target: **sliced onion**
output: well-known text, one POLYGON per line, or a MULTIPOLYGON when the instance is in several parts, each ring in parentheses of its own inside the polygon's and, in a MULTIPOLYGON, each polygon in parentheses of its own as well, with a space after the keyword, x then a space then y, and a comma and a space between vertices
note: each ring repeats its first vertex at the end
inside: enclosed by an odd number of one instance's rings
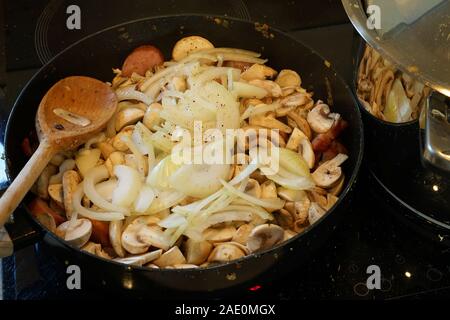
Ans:
POLYGON ((172 159, 171 155, 167 156, 158 163, 149 174, 147 178, 147 183, 153 187, 160 189, 167 189, 171 188, 170 178, 173 174, 181 166, 174 163, 172 159))
POLYGON ((122 87, 116 90, 115 92, 119 101, 128 100, 136 100, 142 102, 147 105, 149 105, 154 101, 145 94, 135 89, 135 85, 131 85, 131 86, 122 87))
POLYGON ((84 193, 83 189, 83 185, 84 184, 80 183, 77 188, 73 195, 73 205, 76 213, 81 215, 87 218, 100 221, 112 221, 123 220, 125 217, 123 213, 117 212, 103 212, 91 210, 84 208, 81 204, 84 193))
POLYGON ((260 199, 249 195, 237 189, 223 180, 221 180, 221 182, 227 191, 251 203, 262 207, 265 208, 276 210, 283 208, 285 201, 278 198, 272 199, 260 199))
POLYGON ((112 194, 117 185, 117 180, 113 178, 102 182, 95 185, 95 188, 98 194, 102 197, 108 201, 112 201, 112 194))
POLYGON ((186 196, 183 194, 177 191, 171 190, 166 190, 168 191, 163 191, 158 194, 153 201, 151 207, 147 210, 146 214, 154 214, 166 209, 170 208, 176 205, 182 201, 186 196))
POLYGON ((154 189, 147 185, 144 185, 141 189, 138 196, 134 202, 134 211, 141 213, 143 213, 147 211, 150 207, 155 197, 154 189))
POLYGON ((158 221, 158 225, 164 228, 177 228, 187 223, 187 222, 186 218, 182 215, 174 213, 175 214, 171 214, 167 217, 159 222, 158 221))
POLYGON ((129 210, 122 206, 112 203, 108 201, 99 194, 95 186, 98 183, 108 178, 109 177, 109 173, 105 165, 101 165, 93 168, 89 170, 84 179, 83 184, 84 192, 89 199, 97 206, 104 210, 107 210, 121 212, 125 214, 129 212, 129 210))
POLYGON ((137 197, 141 188, 142 184, 142 180, 138 172, 134 169, 130 167, 123 165, 116 165, 114 168, 114 173, 118 179, 118 183, 116 188, 113 193, 112 198, 112 203, 116 205, 126 207, 130 207, 133 203, 137 197))
POLYGON ((234 94, 238 97, 245 98, 254 98, 261 99, 267 96, 268 92, 264 89, 250 84, 237 81, 238 82, 234 82, 233 90, 234 94))
POLYGON ((100 160, 101 151, 98 149, 83 149, 79 151, 78 150, 77 156, 76 154, 75 160, 77 167, 82 176, 84 177, 89 170, 97 165, 99 158, 100 160))

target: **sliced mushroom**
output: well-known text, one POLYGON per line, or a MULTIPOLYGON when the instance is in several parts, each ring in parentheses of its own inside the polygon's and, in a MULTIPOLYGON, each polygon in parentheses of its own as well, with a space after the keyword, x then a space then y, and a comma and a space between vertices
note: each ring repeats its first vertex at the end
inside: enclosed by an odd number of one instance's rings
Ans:
POLYGON ((220 243, 215 247, 211 253, 208 258, 208 262, 227 262, 233 260, 238 259, 245 256, 245 252, 239 247, 236 244, 232 243, 220 243))
POLYGON ((144 117, 144 111, 140 109, 136 108, 125 108, 117 113, 115 119, 115 127, 116 131, 120 131, 123 127, 133 124, 134 124, 140 120, 144 117))
POLYGON ((273 224, 264 224, 254 228, 250 234, 247 242, 247 246, 251 253, 252 252, 267 249, 272 247, 283 240, 284 234, 284 229, 277 225, 273 224))
POLYGON ((288 69, 285 69, 281 70, 275 81, 281 88, 290 87, 300 87, 301 85, 301 79, 297 72, 288 69))
POLYGON ((160 112, 162 109, 162 105, 158 103, 152 103, 148 108, 145 114, 143 119, 143 123, 148 129, 152 130, 155 125, 159 125, 160 124, 162 120, 160 116, 160 112))
POLYGON ((306 195, 302 200, 294 202, 295 214, 295 218, 296 224, 300 224, 301 225, 305 224, 308 220, 309 211, 311 204, 310 200, 306 195))
POLYGON ((160 269, 158 266, 152 263, 150 263, 146 265, 147 268, 154 269, 160 269))
POLYGON ((256 80, 254 79, 264 80, 267 78, 273 78, 277 73, 275 70, 265 65, 257 64, 253 64, 253 65, 241 74, 241 79, 243 79, 247 81, 256 80))
POLYGON ((109 238, 112 246, 114 250, 118 256, 123 258, 125 255, 125 251, 123 247, 122 246, 122 240, 121 242, 122 232, 123 222, 122 220, 118 220, 116 221, 111 221, 109 224, 109 238))
POLYGON ((279 225, 284 229, 292 229, 294 224, 294 218, 293 216, 288 210, 284 209, 280 209, 276 214, 276 220, 279 225))
POLYGON ((308 121, 299 114, 294 112, 290 112, 288 115, 288 118, 292 119, 297 125, 298 127, 308 138, 310 141, 312 138, 312 134, 311 129, 308 123, 308 121))
POLYGON ((254 197, 259 198, 261 197, 261 188, 259 182, 253 179, 249 179, 245 189, 245 193, 254 197))
POLYGON ((295 231, 291 230, 284 230, 284 234, 283 241, 284 241, 288 240, 297 235, 297 233, 295 231))
POLYGON ((326 198, 327 200, 327 202, 324 208, 327 210, 329 210, 336 204, 339 199, 338 197, 329 193, 328 193, 326 198))
POLYGON ((64 240, 77 247, 80 248, 89 241, 90 237, 92 233, 92 223, 89 219, 81 218, 83 219, 78 219, 74 221, 70 220, 62 223, 56 228, 59 234, 64 236, 64 240))
POLYGON ((48 193, 50 197, 60 208, 64 208, 63 198, 63 188, 62 184, 50 184, 48 187, 48 193))
POLYGON ((163 230, 158 226, 157 225, 149 226, 145 225, 147 226, 142 227, 137 233, 137 237, 142 241, 154 247, 160 248, 167 251, 170 245, 168 240, 164 234, 163 230))
POLYGON ((51 164, 50 164, 45 167, 45 168, 39 177, 36 183, 36 190, 39 197, 46 200, 49 198, 48 191, 49 180, 51 176, 55 174, 57 171, 57 167, 51 164))
POLYGON ((312 100, 309 94, 307 93, 295 93, 290 95, 283 98, 280 102, 282 106, 287 107, 296 108, 304 106, 308 104, 312 100))
POLYGON ((289 201, 293 201, 293 202, 302 200, 306 195, 305 191, 301 190, 294 190, 283 187, 278 187, 277 189, 277 193, 279 197, 285 200, 289 201))
POLYGON ((199 265, 206 261, 209 255, 213 248, 213 245, 207 241, 196 241, 192 239, 188 239, 185 243, 185 253, 186 259, 188 264, 192 264, 199 265))
POLYGON ((308 213, 308 219, 310 224, 313 224, 321 218, 326 212, 318 203, 314 202, 312 202, 309 208, 308 213))
POLYGON ((112 145, 116 150, 124 152, 128 150, 128 146, 126 144, 123 140, 123 137, 128 136, 130 138, 134 129, 134 126, 127 126, 121 130, 112 140, 112 145))
POLYGON ((55 233, 57 228, 56 223, 54 217, 50 214, 46 212, 40 212, 42 213, 35 214, 34 217, 44 226, 50 231, 55 233))
POLYGON ((329 188, 338 181, 342 174, 342 170, 340 166, 344 161, 348 159, 348 156, 344 154, 338 154, 337 156, 330 160, 323 163, 312 173, 312 177, 317 186, 325 188, 329 188))
POLYGON ((269 80, 262 80, 257 79, 249 81, 249 84, 252 85, 265 89, 272 97, 279 97, 282 95, 282 91, 280 87, 276 82, 269 80))
POLYGON ((73 170, 69 170, 64 173, 62 178, 63 194, 63 198, 66 217, 70 220, 74 211, 72 199, 76 189, 81 180, 80 176, 77 172, 73 170))
POLYGON ((292 128, 280 121, 275 118, 274 116, 270 115, 258 115, 254 116, 250 116, 249 121, 249 125, 260 126, 266 128, 273 129, 277 129, 281 132, 290 133, 292 132, 292 128))
POLYGON ((75 160, 71 159, 65 159, 59 167, 59 169, 58 173, 50 177, 49 182, 49 184, 57 184, 62 183, 62 177, 65 172, 70 170, 74 170, 76 166, 76 164, 75 160))
POLYGON ((231 240, 234 242, 241 243, 239 244, 246 245, 248 238, 251 232, 255 226, 251 224, 244 224, 239 227, 231 240))
POLYGON ((140 266, 141 266, 149 263, 160 258, 162 254, 162 250, 160 249, 158 250, 152 251, 141 255, 131 256, 124 258, 117 258, 113 260, 120 263, 131 265, 140 266))
POLYGON ((110 255, 102 249, 102 248, 101 244, 96 243, 92 242, 87 242, 81 249, 81 250, 86 251, 97 256, 107 259, 111 259, 110 255))
MULTIPOLYGON (((131 223, 126 226, 122 234, 121 239, 122 245, 125 250, 132 254, 138 254, 146 252, 153 243, 151 236, 155 236, 155 238, 162 235, 162 233, 152 232, 152 227, 159 228, 155 224, 160 220, 155 220, 154 217, 148 216, 136 217, 131 223), (150 229, 150 232, 142 232, 143 229, 150 229)), ((163 247, 167 249, 166 245, 163 247)))
POLYGON ((197 51, 202 50, 214 48, 213 44, 208 40, 202 37, 198 36, 189 36, 181 39, 176 43, 173 49, 172 53, 172 57, 176 62, 181 60, 190 54, 197 51))
POLYGON ((110 175, 110 176, 114 176, 114 166, 119 165, 125 164, 125 155, 123 152, 117 151, 113 151, 106 160, 105 163, 105 165, 110 175))
POLYGON ((307 120, 311 128, 317 133, 324 133, 331 129, 332 125, 340 118, 340 115, 336 113, 331 113, 329 106, 325 104, 320 101, 318 101, 317 105, 309 112, 307 116, 307 120))
POLYGON ((213 242, 224 242, 229 241, 232 239, 236 232, 236 228, 233 226, 225 226, 227 227, 219 228, 209 228, 204 231, 203 234, 204 239, 213 242))
POLYGON ((341 192, 344 186, 345 182, 345 175, 343 172, 341 176, 339 179, 336 183, 332 188, 328 189, 329 193, 335 196, 338 196, 341 192))
POLYGON ((174 246, 163 254, 157 260, 153 261, 154 264, 161 268, 182 264, 186 264, 186 260, 179 248, 176 246, 174 246))
POLYGON ((277 198, 277 190, 276 186, 274 182, 270 180, 266 180, 261 186, 261 198, 264 199, 270 199, 277 198))
POLYGON ((106 159, 115 151, 116 151, 114 147, 108 142, 103 141, 98 143, 97 146, 100 150, 103 158, 106 159))

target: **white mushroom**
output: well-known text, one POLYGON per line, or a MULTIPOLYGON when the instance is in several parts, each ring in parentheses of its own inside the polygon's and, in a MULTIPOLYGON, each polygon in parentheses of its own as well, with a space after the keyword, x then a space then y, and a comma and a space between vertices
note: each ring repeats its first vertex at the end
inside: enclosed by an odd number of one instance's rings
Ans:
POLYGON ((348 159, 348 156, 344 154, 339 154, 334 158, 325 162, 318 167, 312 174, 312 177, 317 186, 324 188, 328 188, 338 181, 342 174, 342 170, 340 166, 344 161, 348 159))
POLYGON ((83 219, 78 219, 74 221, 70 220, 62 223, 57 227, 58 234, 63 235, 65 240, 71 244, 75 246, 80 248, 89 241, 92 231, 92 223, 89 219, 81 218, 83 219))
POLYGON ((196 241, 192 239, 188 239, 185 243, 185 254, 187 263, 192 264, 199 265, 206 261, 213 247, 213 245, 207 241, 196 241))
POLYGON ((292 128, 280 121, 275 118, 274 116, 270 115, 266 115, 262 115, 250 116, 249 120, 249 124, 253 126, 260 126, 266 128, 273 129, 277 129, 282 132, 288 133, 292 133, 292 128))
POLYGON ((42 172, 38 179, 36 183, 37 195, 41 198, 47 200, 49 195, 48 194, 48 189, 49 181, 50 177, 56 173, 57 171, 57 167, 51 164, 48 164, 42 172))
POLYGON ((108 142, 103 141, 98 143, 97 146, 99 148, 104 159, 108 159, 108 158, 112 152, 116 151, 114 147, 108 142))
POLYGON ((233 260, 238 259, 245 256, 245 252, 239 247, 236 244, 232 243, 219 243, 213 250, 208 258, 208 262, 227 262, 233 260))
MULTIPOLYGON (((160 220, 150 216, 143 216, 135 219, 129 224, 126 227, 122 234, 121 240, 123 248, 130 253, 134 254, 138 254, 146 252, 151 245, 158 242, 153 239, 160 240, 163 236, 162 230, 155 224, 160 220)), ((164 245, 163 249, 167 249, 169 245, 164 245)))
POLYGON ((115 136, 112 139, 112 145, 116 150, 124 152, 128 150, 128 145, 124 142, 123 138, 127 135, 130 139, 135 126, 126 126, 115 136))
POLYGON ((309 208, 308 213, 308 219, 310 224, 313 224, 321 218, 326 212, 318 203, 314 202, 312 202, 309 208))
POLYGON ((72 199, 76 189, 81 180, 81 178, 77 172, 73 170, 69 170, 64 173, 62 178, 63 194, 64 205, 66 217, 70 220, 74 211, 72 199))
POLYGON ((288 69, 285 69, 281 70, 275 81, 281 88, 290 87, 299 87, 301 84, 301 79, 297 72, 288 69))
POLYGON ((242 224, 237 230, 235 234, 232 239, 233 242, 235 242, 239 243, 243 245, 246 245, 248 238, 251 232, 255 226, 251 224, 242 224))
POLYGON ((162 268, 169 266, 172 266, 186 263, 186 260, 179 248, 176 245, 169 250, 162 254, 161 257, 154 261, 153 263, 159 267, 162 268))
POLYGON ((317 105, 309 112, 307 116, 307 120, 311 128, 317 133, 324 133, 331 129, 332 125, 339 119, 340 115, 336 113, 330 113, 330 109, 328 105, 325 104, 320 101, 318 101, 317 105))
POLYGON ((267 249, 272 247, 283 240, 284 234, 284 229, 277 225, 273 224, 264 224, 254 228, 250 234, 247 242, 247 246, 251 253, 252 252, 267 249))
POLYGON ((124 257, 125 255, 125 251, 123 247, 122 246, 122 240, 121 242, 122 232, 123 222, 122 220, 118 220, 116 221, 111 221, 109 224, 109 238, 112 246, 114 250, 119 257, 124 257))
POLYGON ((213 242, 224 242, 229 241, 232 239, 236 232, 236 228, 233 226, 225 226, 227 227, 217 228, 209 228, 203 231, 203 235, 204 239, 213 242))
POLYGON ((115 127, 116 131, 120 131, 123 127, 133 124, 134 124, 140 120, 144 117, 144 111, 140 109, 136 108, 127 108, 118 112, 115 117, 115 127))
POLYGON ((339 179, 335 184, 334 186, 333 186, 329 189, 328 190, 329 193, 335 196, 338 196, 341 192, 344 186, 345 179, 345 175, 343 172, 341 176, 339 179))
POLYGON ((294 231, 290 230, 285 230, 284 233, 283 241, 284 241, 288 240, 297 235, 298 234, 294 231))
POLYGON ((62 177, 65 172, 70 170, 74 170, 76 166, 76 164, 75 160, 71 159, 65 159, 59 167, 59 169, 58 173, 50 177, 49 182, 49 184, 57 184, 62 183, 62 177))
POLYGON ((264 199, 272 199, 277 198, 277 190, 276 186, 274 182, 270 180, 266 180, 262 185, 261 183, 261 198, 264 199))
POLYGON ((279 97, 282 95, 282 91, 280 87, 276 82, 269 80, 262 80, 257 79, 249 81, 249 84, 255 86, 265 89, 272 97, 279 97))
POLYGON ((114 261, 130 265, 141 266, 149 263, 155 260, 160 258, 162 254, 162 250, 160 249, 158 250, 152 251, 141 255, 131 256, 124 258, 118 258, 114 259, 114 261))
POLYGON ((287 107, 295 108, 300 107, 305 105, 312 100, 309 94, 305 93, 295 93, 290 95, 283 98, 280 102, 282 106, 287 107))
POLYGON ((176 43, 173 49, 172 53, 172 57, 176 62, 181 60, 190 54, 197 51, 206 49, 210 49, 214 48, 213 44, 208 40, 202 37, 198 36, 189 36, 181 39, 176 43))
POLYGON ((50 197, 60 208, 64 208, 63 197, 63 188, 62 184, 50 184, 48 187, 48 193, 50 197))
POLYGON ((56 224, 55 220, 52 215, 46 212, 42 212, 37 214, 36 213, 35 217, 39 222, 49 230, 52 232, 56 232, 56 224))
POLYGON ((172 268, 177 269, 187 269, 200 268, 197 265, 193 264, 177 264, 172 266, 174 267, 172 268))
POLYGON ((312 138, 312 134, 311 129, 309 125, 307 120, 299 114, 294 112, 290 112, 289 114, 288 112, 288 120, 289 118, 291 119, 296 123, 298 127, 308 138, 310 141, 312 138))
POLYGON ((278 187, 277 189, 277 193, 279 197, 285 200, 289 201, 293 201, 293 202, 302 200, 306 195, 305 191, 301 190, 294 190, 283 187, 278 187))
POLYGON ((80 249, 103 258, 107 259, 111 259, 111 258, 108 253, 107 253, 102 249, 101 244, 96 243, 92 242, 88 242, 80 249))
POLYGON ((275 70, 265 65, 257 64, 253 64, 252 66, 241 74, 241 79, 243 79, 247 81, 256 80, 254 79, 264 80, 267 78, 273 78, 277 73, 275 70))
POLYGON ((110 176, 114 176, 114 166, 119 165, 125 164, 125 155, 123 152, 117 151, 113 151, 106 160, 105 163, 105 165, 110 175, 110 176))
POLYGON ((245 193, 254 197, 259 198, 261 197, 261 188, 259 182, 254 179, 249 179, 245 189, 245 193))

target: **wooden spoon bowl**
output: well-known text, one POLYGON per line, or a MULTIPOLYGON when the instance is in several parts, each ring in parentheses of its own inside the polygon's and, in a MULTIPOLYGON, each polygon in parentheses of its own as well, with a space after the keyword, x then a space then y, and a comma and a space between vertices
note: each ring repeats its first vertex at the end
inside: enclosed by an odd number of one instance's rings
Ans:
POLYGON ((36 116, 36 129, 40 142, 39 147, 4 194, 0 200, 0 226, 4 225, 10 215, 22 200, 54 155, 60 151, 73 149, 84 143, 104 128, 113 115, 117 107, 117 97, 111 88, 103 82, 92 78, 80 76, 73 76, 61 80, 51 87, 41 101, 36 116), (66 121, 68 115, 84 120, 84 125, 76 124, 72 121, 66 121), (55 113, 55 109, 65 111, 66 117, 61 117, 55 113))

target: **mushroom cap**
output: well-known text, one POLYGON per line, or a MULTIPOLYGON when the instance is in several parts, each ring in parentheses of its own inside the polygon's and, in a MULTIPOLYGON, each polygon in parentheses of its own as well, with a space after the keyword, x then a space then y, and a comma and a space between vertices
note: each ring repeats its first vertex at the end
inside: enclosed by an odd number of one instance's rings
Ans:
POLYGON ((118 258, 114 259, 114 261, 126 264, 140 266, 147 264, 161 257, 162 251, 161 249, 153 251, 141 255, 131 256, 124 258, 118 258))
POLYGON ((309 208, 308 213, 308 219, 310 224, 313 224, 319 220, 326 212, 318 203, 314 202, 312 202, 309 208))
POLYGON ((299 87, 301 84, 301 79, 298 73, 292 70, 288 69, 284 69, 282 70, 281 70, 275 81, 281 88, 290 87, 299 87))
POLYGON ((114 250, 119 257, 123 257, 125 256, 125 252, 123 247, 122 246, 122 239, 121 241, 122 233, 123 221, 119 220, 117 221, 111 221, 109 224, 109 238, 112 246, 114 250))
POLYGON ((255 226, 251 224, 242 224, 237 230, 235 234, 232 239, 233 242, 235 242, 239 243, 243 245, 246 245, 248 238, 251 232, 255 226))
POLYGON ((311 128, 317 133, 324 133, 331 129, 332 125, 339 118, 339 114, 330 113, 330 109, 329 106, 319 101, 315 107, 309 112, 307 116, 307 120, 311 128))
POLYGON ((247 242, 247 246, 251 253, 257 251, 267 249, 272 247, 278 243, 281 242, 284 236, 284 229, 277 225, 273 224, 264 224, 254 228, 250 234, 247 242))
POLYGON ((150 236, 146 232, 141 230, 145 228, 147 229, 156 224, 158 220, 151 216, 143 216, 134 219, 133 221, 126 226, 122 234, 121 239, 122 246, 130 253, 134 254, 138 254, 146 252, 151 245, 153 245, 153 241, 149 241, 150 236))
POLYGON ((245 193, 257 198, 260 198, 261 196, 261 188, 259 182, 254 179, 248 179, 248 182, 245 189, 245 193))
POLYGON ((238 259, 245 256, 245 252, 239 247, 236 244, 232 243, 220 243, 215 247, 211 253, 208 258, 208 262, 227 262, 233 260, 238 259))
POLYGON ((88 242, 92 233, 92 223, 89 219, 81 218, 83 219, 78 219, 74 221, 70 220, 62 223, 58 226, 57 230, 64 235, 64 240, 77 247, 81 247, 88 242))
POLYGON ((329 188, 338 181, 342 174, 342 170, 340 166, 348 157, 347 155, 343 154, 339 154, 334 158, 325 162, 318 167, 312 174, 312 177, 317 186, 325 188, 329 188))
POLYGON ((115 127, 116 131, 119 131, 124 127, 131 124, 135 124, 138 121, 144 117, 144 111, 140 109, 136 108, 127 108, 118 112, 115 119, 115 127))
POLYGON ((203 235, 204 239, 213 242, 224 242, 229 241, 232 239, 236 232, 236 228, 233 226, 224 226, 226 227, 218 228, 209 228, 203 231, 203 235))

